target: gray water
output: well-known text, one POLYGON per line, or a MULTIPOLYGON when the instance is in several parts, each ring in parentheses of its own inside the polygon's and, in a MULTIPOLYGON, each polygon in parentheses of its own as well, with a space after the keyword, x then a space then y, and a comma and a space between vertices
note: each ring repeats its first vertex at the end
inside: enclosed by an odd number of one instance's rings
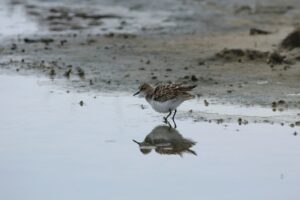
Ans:
MULTIPOLYGON (((157 0, 153 1, 143 0, 113 0, 90 0, 86 1, 76 0, 26 0, 22 1, 8 0, 4 0, 0 2, 0 23, 1 25, 0 36, 7 36, 40 34, 46 34, 53 33, 47 23, 48 12, 50 8, 59 8, 63 7, 68 10, 79 10, 88 13, 120 15, 121 19, 102 19, 100 24, 96 26, 89 26, 84 30, 90 33, 99 33, 120 32, 140 34, 187 34, 195 33, 210 34, 214 32, 220 32, 236 30, 247 30, 250 28, 245 24, 235 25, 232 21, 256 18, 252 15, 246 16, 241 16, 234 14, 235 7, 244 6, 249 6, 255 10, 255 7, 261 5, 299 8, 300 4, 299 0, 288 0, 283 2, 279 0, 216 0, 189 0, 185 1, 179 0, 157 0), (127 24, 120 28, 120 24, 124 22, 127 24)), ((85 21, 75 20, 76 25, 86 27, 85 21)), ((54 31, 54 33, 62 33, 59 31, 54 31)))
MULTIPOLYGON (((103 199, 109 200, 118 199, 209 199, 278 200, 298 200, 300 180, 300 137, 293 135, 295 131, 299 132, 299 128, 292 128, 286 126, 263 124, 251 124, 240 126, 236 123, 231 123, 226 126, 209 123, 195 122, 191 119, 178 117, 176 130, 163 128, 162 116, 148 108, 144 100, 135 98, 127 94, 78 93, 74 92, 67 93, 49 80, 43 78, 0 75, 1 107, 0 126, 0 199, 13 200, 20 199, 24 200, 103 199), (160 146, 148 146, 148 154, 143 154, 134 140, 141 142, 148 136, 153 139, 166 141, 170 140, 197 142, 180 154, 172 154, 170 143, 160 146), (83 106, 78 105, 80 101, 84 102, 83 106), (141 109, 141 105, 145 105, 146 109, 141 109), (167 151, 155 151, 163 148, 167 151), (169 155, 161 153, 168 151, 169 155)), ((179 110, 179 114, 184 113, 197 102, 187 102, 179 110)))

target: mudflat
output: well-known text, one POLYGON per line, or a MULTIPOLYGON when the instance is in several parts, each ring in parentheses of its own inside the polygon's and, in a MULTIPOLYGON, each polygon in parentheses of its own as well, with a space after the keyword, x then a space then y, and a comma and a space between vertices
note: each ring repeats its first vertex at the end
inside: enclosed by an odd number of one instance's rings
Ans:
POLYGON ((236 3, 229 1, 185 1, 155 1, 155 3, 131 1, 115 3, 107 1, 90 1, 83 3, 76 1, 54 2, 50 1, 34 3, 30 1, 22 2, 8 1, 3 8, 4 17, 6 9, 16 10, 21 8, 23 15, 16 17, 16 25, 18 17, 26 19, 21 30, 13 29, 13 24, 6 25, 7 34, 2 35, 1 56, 0 63, 1 69, 24 74, 41 74, 57 80, 66 80, 59 82, 75 89, 83 91, 95 90, 100 91, 134 91, 141 82, 148 82, 154 84, 161 82, 173 82, 199 85, 195 90, 198 97, 205 99, 212 99, 220 103, 267 106, 274 110, 300 107, 300 94, 298 82, 300 78, 299 37, 295 37, 285 43, 282 41, 292 32, 296 30, 300 12, 299 1, 288 0, 283 3, 279 1, 263 1, 259 4, 249 1, 243 1, 236 3), (12 29, 12 34, 8 33, 12 29))

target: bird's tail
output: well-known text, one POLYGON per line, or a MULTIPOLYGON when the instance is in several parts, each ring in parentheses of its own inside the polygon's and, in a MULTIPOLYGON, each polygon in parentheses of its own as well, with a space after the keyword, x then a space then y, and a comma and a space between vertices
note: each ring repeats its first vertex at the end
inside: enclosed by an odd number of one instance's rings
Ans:
POLYGON ((192 85, 190 86, 186 86, 182 87, 183 90, 188 91, 189 91, 195 88, 196 87, 198 86, 196 85, 192 85))
POLYGON ((184 100, 188 100, 196 98, 194 97, 196 96, 188 93, 187 93, 183 96, 185 97, 184 100))

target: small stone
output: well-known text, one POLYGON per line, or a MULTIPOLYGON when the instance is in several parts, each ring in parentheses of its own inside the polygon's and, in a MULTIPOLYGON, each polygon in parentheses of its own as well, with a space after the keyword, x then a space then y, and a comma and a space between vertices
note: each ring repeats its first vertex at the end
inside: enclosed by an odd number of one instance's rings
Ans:
POLYGON ((49 73, 50 76, 55 76, 56 74, 55 70, 52 68, 49 73))
POLYGON ((17 48, 17 46, 14 42, 11 47, 11 50, 16 50, 17 48))
POLYGON ((84 70, 79 67, 77 67, 78 77, 79 75, 82 79, 85 75, 85 72, 83 71, 84 70))
POLYGON ((209 102, 206 100, 204 100, 204 104, 205 106, 209 106, 209 102))
POLYGON ((198 63, 199 67, 200 65, 204 65, 206 63, 203 61, 199 61, 198 63))
POLYGON ((79 103, 80 106, 83 106, 84 104, 85 103, 81 100, 79 103))
POLYGON ((194 75, 192 75, 191 78, 192 81, 194 82, 198 81, 198 78, 194 75))
POLYGON ((238 124, 241 125, 242 123, 242 118, 238 118, 238 124))
POLYGON ((67 69, 69 70, 65 71, 64 76, 68 78, 69 78, 72 71, 72 69, 67 69))

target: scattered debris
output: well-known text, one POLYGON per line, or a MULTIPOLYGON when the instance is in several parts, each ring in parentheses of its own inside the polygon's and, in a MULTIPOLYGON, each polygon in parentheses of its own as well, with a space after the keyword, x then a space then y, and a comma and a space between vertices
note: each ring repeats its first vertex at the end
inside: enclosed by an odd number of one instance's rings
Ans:
POLYGON ((143 109, 147 108, 142 104, 140 105, 141 109, 145 110, 143 109))
POLYGON ((257 4, 255 9, 255 13, 258 14, 275 14, 279 15, 287 13, 289 10, 293 9, 293 6, 287 5, 267 5, 257 4))
POLYGON ((11 47, 11 50, 16 50, 17 48, 17 46, 14 42, 11 47))
POLYGON ((194 82, 198 81, 198 78, 194 75, 192 75, 191 78, 192 81, 194 82))
POLYGON ((242 123, 242 118, 238 118, 238 124, 241 125, 242 123))
POLYGON ((286 57, 281 55, 277 52, 272 52, 274 53, 271 53, 268 57, 267 63, 270 64, 280 64, 285 63, 285 59, 286 57))
POLYGON ((24 42, 27 43, 45 43, 43 44, 47 45, 51 43, 54 42, 54 39, 50 38, 46 38, 34 39, 24 38, 24 42))
POLYGON ((199 67, 200 66, 205 64, 205 61, 200 60, 198 63, 199 67))
POLYGON ((80 106, 83 106, 84 104, 85 103, 81 100, 79 103, 80 106))
POLYGON ((72 69, 70 67, 66 72, 65 70, 64 76, 68 78, 70 78, 70 73, 71 75, 72 69))
POLYGON ((264 35, 271 34, 271 32, 270 31, 266 31, 261 29, 253 28, 251 28, 249 32, 250 35, 264 35))
POLYGON ((234 60, 239 61, 241 58, 249 60, 260 60, 265 59, 267 58, 269 53, 256 50, 246 49, 247 50, 239 49, 228 49, 224 48, 220 53, 219 51, 216 55, 217 58, 221 58, 227 60, 234 60))
POLYGON ((217 124, 222 124, 224 121, 224 119, 218 119, 216 120, 217 124))
POLYGON ((252 12, 252 8, 250 6, 246 5, 242 5, 240 6, 235 6, 234 11, 235 14, 246 13, 247 14, 251 14, 252 12))
POLYGON ((116 18, 121 18, 120 16, 112 14, 90 14, 82 12, 78 12, 77 14, 76 12, 74 16, 77 17, 85 19, 100 19, 111 18, 118 19, 116 18))
POLYGON ((56 75, 56 73, 54 69, 52 68, 49 73, 50 76, 52 77, 56 75))
POLYGON ((209 106, 209 102, 206 100, 204 100, 204 104, 205 106, 209 106))
POLYGON ((300 28, 298 28, 292 32, 285 38, 284 38, 280 44, 281 49, 282 48, 292 50, 290 49, 299 48, 300 46, 300 28))
POLYGON ((75 68, 77 69, 78 76, 81 78, 84 78, 85 74, 85 72, 83 71, 84 70, 79 67, 75 68))

